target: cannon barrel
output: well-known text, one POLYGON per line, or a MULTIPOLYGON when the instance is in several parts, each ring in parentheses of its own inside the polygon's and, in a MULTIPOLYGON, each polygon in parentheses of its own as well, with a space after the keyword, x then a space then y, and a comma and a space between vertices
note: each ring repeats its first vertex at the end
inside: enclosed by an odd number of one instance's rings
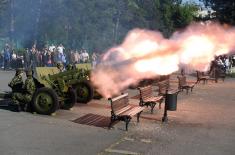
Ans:
POLYGON ((10 99, 12 95, 11 92, 0 92, 0 99, 10 99))

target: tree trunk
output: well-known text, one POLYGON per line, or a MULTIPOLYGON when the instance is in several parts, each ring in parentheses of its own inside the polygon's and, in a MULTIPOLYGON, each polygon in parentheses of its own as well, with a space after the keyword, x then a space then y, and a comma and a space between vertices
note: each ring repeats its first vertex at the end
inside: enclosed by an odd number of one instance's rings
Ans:
POLYGON ((36 22, 34 36, 34 42, 38 42, 36 41, 37 39, 39 27, 39 25, 41 14, 41 10, 42 0, 39 0, 39 4, 37 8, 36 17, 36 22))
POLYGON ((15 29, 14 25, 15 23, 14 7, 14 0, 11 0, 10 3, 11 13, 10 28, 10 39, 11 45, 13 45, 14 39, 13 37, 15 29))

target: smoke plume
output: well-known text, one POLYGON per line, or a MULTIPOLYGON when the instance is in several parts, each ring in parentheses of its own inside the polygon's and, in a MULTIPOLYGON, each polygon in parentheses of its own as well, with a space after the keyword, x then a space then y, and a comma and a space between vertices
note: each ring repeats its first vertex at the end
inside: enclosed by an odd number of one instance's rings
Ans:
POLYGON ((119 93, 130 85, 138 83, 141 80, 147 78, 153 78, 157 76, 170 74, 178 70, 180 65, 186 66, 192 69, 204 71, 208 70, 210 63, 214 58, 215 56, 228 53, 234 49, 235 29, 231 27, 226 27, 219 24, 210 22, 211 23, 193 23, 184 30, 180 31, 174 33, 171 38, 167 39, 159 32, 141 29, 134 29, 128 33, 122 44, 119 45, 108 50, 103 57, 102 63, 92 72, 91 80, 97 88, 98 92, 107 98, 119 93))

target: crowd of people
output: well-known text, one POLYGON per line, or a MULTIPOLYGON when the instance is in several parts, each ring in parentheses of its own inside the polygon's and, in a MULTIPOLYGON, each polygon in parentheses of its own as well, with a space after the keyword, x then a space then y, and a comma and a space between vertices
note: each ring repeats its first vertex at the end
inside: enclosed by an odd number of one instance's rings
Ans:
MULTIPOLYGON (((86 49, 81 49, 80 51, 76 50, 66 50, 64 46, 61 44, 57 45, 51 44, 50 46, 46 46, 39 50, 34 44, 31 49, 27 48, 26 48, 24 52, 20 54, 18 54, 7 44, 6 44, 4 49, 0 53, 0 67, 6 70, 20 68, 30 69, 29 68, 33 69, 36 67, 55 67, 57 63, 61 63, 65 66, 68 64, 72 64, 72 65, 80 63, 92 63, 92 67, 94 68, 99 62, 101 58, 101 57, 102 56, 97 53, 93 53, 95 52, 89 54, 86 49)), ((228 73, 230 72, 232 67, 235 67, 235 55, 220 55, 222 56, 218 56, 212 61, 211 66, 216 66, 218 67, 225 72, 228 73)))
POLYGON ((91 62, 93 67, 95 67, 99 59, 99 55, 97 53, 93 53, 90 56, 86 49, 81 49, 80 51, 76 50, 66 50, 64 46, 61 43, 57 46, 53 45, 53 44, 44 48, 40 50, 36 48, 36 45, 33 45, 31 49, 26 48, 24 52, 20 55, 15 52, 8 44, 6 44, 4 49, 3 50, 0 54, 0 66, 5 70, 7 70, 13 68, 30 68, 34 69, 36 67, 49 67, 56 66, 57 63, 61 63, 65 65, 70 64, 86 63, 91 62))
POLYGON ((210 71, 213 67, 216 67, 223 71, 224 73, 228 73, 231 72, 231 68, 234 67, 235 67, 235 55, 228 56, 226 55, 222 55, 215 57, 215 58, 211 63, 211 67, 210 71))

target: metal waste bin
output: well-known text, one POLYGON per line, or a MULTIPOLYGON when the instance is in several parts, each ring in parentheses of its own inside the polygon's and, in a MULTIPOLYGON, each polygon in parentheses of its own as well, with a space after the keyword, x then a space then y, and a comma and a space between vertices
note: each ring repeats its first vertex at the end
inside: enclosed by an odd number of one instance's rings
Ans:
POLYGON ((168 120, 167 112, 168 110, 171 111, 176 111, 177 107, 177 98, 178 92, 166 92, 165 102, 164 115, 163 114, 162 122, 167 122, 168 120))
POLYGON ((165 101, 166 109, 167 110, 172 111, 176 111, 177 109, 177 95, 179 94, 175 93, 169 93, 169 91, 166 95, 165 101))

